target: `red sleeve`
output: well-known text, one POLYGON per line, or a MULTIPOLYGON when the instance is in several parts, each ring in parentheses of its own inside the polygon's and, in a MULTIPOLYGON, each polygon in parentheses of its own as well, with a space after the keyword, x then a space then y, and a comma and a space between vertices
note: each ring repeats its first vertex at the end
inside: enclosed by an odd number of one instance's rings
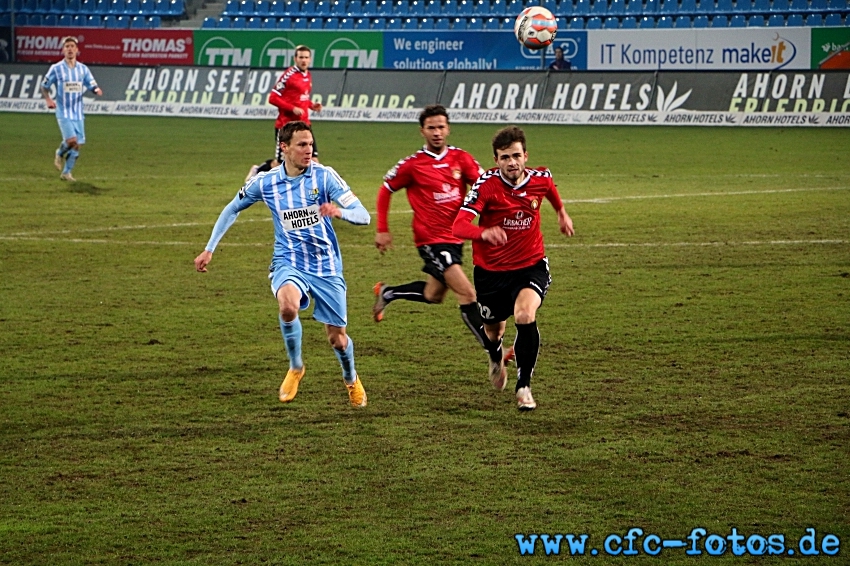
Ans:
POLYGON ((390 190, 383 186, 381 186, 378 191, 377 206, 377 232, 389 232, 388 223, 388 210, 389 210, 392 193, 390 190))
POLYGON ((473 156, 467 153, 464 162, 464 168, 463 172, 465 181, 469 186, 473 185, 484 172, 484 170, 473 156))
POLYGON ((478 226, 472 223, 476 215, 470 211, 461 209, 459 211, 453 224, 453 235, 458 238, 473 240, 480 240, 484 230, 478 226))
POLYGON ((291 113, 295 106, 286 101, 278 90, 272 90, 269 95, 268 102, 283 111, 291 113))
POLYGON ((555 211, 560 211, 564 206, 560 196, 556 187, 553 181, 549 190, 546 194, 546 198, 552 205, 555 211))

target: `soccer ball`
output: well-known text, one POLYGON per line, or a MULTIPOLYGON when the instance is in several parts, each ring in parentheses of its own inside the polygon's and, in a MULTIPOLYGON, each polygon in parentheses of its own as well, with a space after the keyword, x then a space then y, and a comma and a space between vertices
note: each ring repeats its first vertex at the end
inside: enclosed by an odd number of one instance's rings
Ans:
POLYGON ((552 13, 547 9, 539 6, 533 6, 524 9, 515 21, 514 30, 518 41, 526 47, 534 50, 544 48, 548 46, 554 41, 557 30, 557 25, 556 20, 552 13))

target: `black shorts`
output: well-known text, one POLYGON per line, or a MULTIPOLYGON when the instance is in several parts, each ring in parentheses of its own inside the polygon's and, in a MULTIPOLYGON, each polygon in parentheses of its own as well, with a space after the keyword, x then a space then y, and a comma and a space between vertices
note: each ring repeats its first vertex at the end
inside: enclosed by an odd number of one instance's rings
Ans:
POLYGON ((419 254, 425 262, 422 271, 438 279, 441 283, 445 284, 444 272, 452 265, 462 265, 462 258, 463 244, 432 244, 418 247, 419 254))
POLYGON ((501 322, 513 315, 515 302, 521 290, 528 288, 532 289, 544 300, 551 282, 548 261, 546 257, 530 267, 511 271, 489 271, 475 265, 473 272, 474 283, 483 321, 487 324, 493 324, 501 322))
MULTIPOLYGON (((279 163, 283 163, 283 153, 280 147, 279 139, 279 135, 280 129, 275 127, 275 160, 279 163)), ((318 157, 318 151, 316 143, 315 137, 314 135, 313 153, 313 157, 318 157)))

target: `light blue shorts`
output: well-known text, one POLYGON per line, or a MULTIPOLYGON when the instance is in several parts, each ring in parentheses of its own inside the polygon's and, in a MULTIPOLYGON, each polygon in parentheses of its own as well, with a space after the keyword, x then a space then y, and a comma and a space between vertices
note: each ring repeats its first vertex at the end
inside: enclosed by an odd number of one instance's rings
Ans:
POLYGON ((268 275, 271 282, 271 290, 276 298, 279 288, 288 283, 295 285, 301 291, 300 310, 305 310, 310 305, 310 295, 316 301, 313 318, 322 323, 338 327, 347 327, 347 313, 346 284, 344 278, 340 276, 329 276, 321 277, 306 273, 293 268, 291 266, 278 264, 273 267, 273 271, 268 275))
POLYGON ((63 141, 75 137, 77 138, 77 145, 84 145, 85 141, 84 119, 75 120, 73 119, 57 118, 57 120, 61 133, 63 137, 63 141))

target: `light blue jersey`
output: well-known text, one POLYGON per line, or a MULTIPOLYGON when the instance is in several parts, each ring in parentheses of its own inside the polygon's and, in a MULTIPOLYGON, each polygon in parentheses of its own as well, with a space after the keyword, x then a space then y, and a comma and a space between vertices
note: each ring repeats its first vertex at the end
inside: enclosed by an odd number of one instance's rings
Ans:
POLYGON ((84 118, 83 111, 83 95, 86 90, 94 90, 98 86, 91 72, 85 64, 77 62, 72 69, 63 58, 63 60, 51 66, 44 79, 42 87, 48 90, 52 85, 56 86, 57 92, 54 98, 56 105, 56 119, 82 120, 84 118))
POLYGON ((286 175, 284 166, 274 168, 251 179, 221 213, 206 248, 208 252, 213 252, 223 236, 236 219, 239 212, 262 200, 271 209, 275 235, 275 242, 272 266, 282 263, 305 273, 321 277, 342 275, 342 260, 339 245, 332 224, 332 217, 320 217, 319 208, 322 204, 333 202, 340 207, 343 219, 353 224, 366 225, 370 223, 370 215, 344 181, 332 168, 312 162, 303 174, 293 178, 286 175))

